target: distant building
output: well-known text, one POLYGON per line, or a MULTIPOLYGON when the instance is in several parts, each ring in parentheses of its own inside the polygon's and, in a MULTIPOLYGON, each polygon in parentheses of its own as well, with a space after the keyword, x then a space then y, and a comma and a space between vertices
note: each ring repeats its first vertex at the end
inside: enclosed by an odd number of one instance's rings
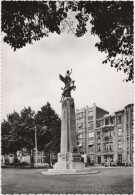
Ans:
MULTIPOLYGON (((109 114, 110 113, 96 106, 96 104, 92 104, 94 105, 91 107, 86 106, 86 107, 79 110, 77 108, 76 113, 76 125, 77 137, 77 141, 79 149, 79 152, 82 154, 87 154, 88 158, 89 156, 90 163, 94 163, 95 161, 95 136, 96 120, 103 117, 105 114, 109 114)), ((87 161, 87 159, 84 160, 87 161)))
MULTIPOLYGON (((41 164, 46 163, 47 159, 47 157, 45 151, 37 151, 37 164, 43 165, 41 164)), ((33 159, 35 165, 36 161, 35 148, 33 151, 33 159)))
POLYGON ((110 164, 120 164, 124 163, 128 165, 132 164, 133 162, 133 104, 131 104, 127 105, 124 109, 117 111, 112 115, 109 115, 109 112, 97 107, 94 103, 93 107, 89 108, 87 107, 76 111, 76 123, 77 139, 79 150, 85 157, 85 161, 87 161, 88 163, 88 158, 90 164, 104 164, 107 162, 110 164), (87 155, 87 160, 85 155, 85 154, 87 155))

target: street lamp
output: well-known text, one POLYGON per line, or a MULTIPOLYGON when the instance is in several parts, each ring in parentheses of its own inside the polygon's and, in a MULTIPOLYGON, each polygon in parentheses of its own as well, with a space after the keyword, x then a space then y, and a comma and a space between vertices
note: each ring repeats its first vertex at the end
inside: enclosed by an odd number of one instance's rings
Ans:
POLYGON ((34 127, 35 131, 35 163, 37 169, 37 131, 35 130, 37 130, 36 126, 34 127))

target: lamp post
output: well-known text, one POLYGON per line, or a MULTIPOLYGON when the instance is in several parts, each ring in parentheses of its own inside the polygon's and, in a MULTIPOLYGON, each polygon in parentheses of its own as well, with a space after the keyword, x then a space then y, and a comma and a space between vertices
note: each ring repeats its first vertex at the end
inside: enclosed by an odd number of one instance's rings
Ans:
POLYGON ((35 163, 37 169, 37 133, 36 129, 37 131, 36 127, 36 125, 34 129, 35 129, 35 163))

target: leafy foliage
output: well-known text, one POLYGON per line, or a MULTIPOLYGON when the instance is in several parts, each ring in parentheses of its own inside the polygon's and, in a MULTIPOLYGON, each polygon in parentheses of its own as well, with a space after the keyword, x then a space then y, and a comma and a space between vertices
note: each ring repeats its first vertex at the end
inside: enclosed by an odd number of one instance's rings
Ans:
POLYGON ((52 106, 48 103, 40 109, 42 111, 38 111, 36 115, 34 111, 29 107, 28 108, 24 108, 20 113, 20 115, 16 112, 13 113, 8 115, 8 121, 4 120, 1 125, 1 129, 2 133, 1 132, 2 142, 2 154, 9 154, 11 153, 16 154, 16 152, 25 149, 29 152, 30 155, 32 155, 31 150, 34 149, 35 145, 35 126, 37 132, 38 150, 43 150, 55 152, 58 152, 60 148, 60 131, 61 121, 57 114, 55 112, 51 107, 52 106))
POLYGON ((34 119, 35 113, 29 106, 28 108, 24 108, 21 112, 20 114, 21 118, 21 134, 23 145, 23 147, 27 149, 29 151, 31 151, 35 146, 35 132, 34 128, 35 126, 34 119))
POLYGON ((117 70, 123 70, 127 75, 126 81, 133 81, 133 75, 134 77, 133 68, 133 1, 91 1, 69 1, 65 2, 51 1, 2 1, 2 30, 5 34, 4 41, 12 46, 15 50, 24 46, 28 43, 32 44, 32 40, 39 40, 43 37, 55 32, 59 35, 67 25, 73 33, 74 19, 71 24, 71 18, 68 17, 74 12, 78 24, 75 31, 75 36, 80 37, 84 35, 87 31, 87 23, 91 23, 92 27, 91 30, 91 34, 99 36, 100 40, 95 46, 97 47, 99 51, 107 53, 107 58, 102 62, 105 63, 110 62, 111 66, 117 68, 117 70))
POLYGON ((59 28, 61 20, 65 17, 66 17, 66 13, 61 9, 57 9, 56 4, 57 3, 52 1, 48 2, 42 1, 43 2, 37 1, 20 1, 22 2, 14 1, 16 2, 3 1, 2 4, 2 29, 6 34, 5 38, 4 36, 4 41, 11 45, 14 49, 15 50, 22 47, 26 45, 26 43, 32 43, 32 40, 39 40, 44 36, 48 36, 49 31, 50 32, 55 32, 59 34, 60 34, 60 28, 59 28))
POLYGON ((40 112, 39 110, 35 117, 35 121, 37 128, 38 145, 38 149, 41 150, 46 149, 44 150, 49 150, 54 152, 58 152, 60 148, 60 137, 61 121, 57 114, 55 112, 51 107, 50 103, 46 102, 48 103, 40 109, 42 110, 40 112))
POLYGON ((18 113, 14 111, 14 113, 10 114, 7 116, 8 120, 7 122, 8 122, 9 131, 8 133, 10 134, 7 134, 8 140, 8 148, 10 153, 12 153, 16 154, 16 153, 19 149, 20 151, 23 145, 22 144, 21 129, 21 121, 20 117, 18 113))
POLYGON ((6 121, 4 120, 1 125, 1 144, 2 148, 1 146, 2 152, 3 156, 4 155, 9 153, 9 133, 11 132, 11 128, 10 124, 6 121))
MULTIPOLYGON (((77 15, 79 18, 79 22, 78 29, 82 29, 82 21, 86 24, 87 19, 86 21, 85 17, 87 17, 91 14, 92 17, 90 21, 92 25, 91 33, 95 35, 96 33, 99 37, 101 42, 96 43, 96 48, 97 46, 99 51, 108 53, 107 59, 102 63, 105 63, 110 62, 112 67, 116 67, 118 71, 123 69, 124 73, 127 73, 128 77, 126 81, 130 81, 133 80, 133 25, 133 2, 128 2, 116 1, 109 3, 111 2, 102 2, 96 1, 98 2, 80 2, 79 5, 82 15, 77 15), (83 6, 83 10, 81 9, 83 6)), ((78 32, 77 30, 77 36, 80 36, 80 31, 78 32)), ((83 32, 84 34, 84 30, 82 30, 83 32)))

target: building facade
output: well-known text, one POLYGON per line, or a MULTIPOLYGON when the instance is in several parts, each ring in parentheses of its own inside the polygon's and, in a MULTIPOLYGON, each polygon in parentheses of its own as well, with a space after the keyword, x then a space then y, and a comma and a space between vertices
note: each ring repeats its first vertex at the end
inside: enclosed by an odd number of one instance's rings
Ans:
POLYGON ((131 104, 127 105, 124 109, 117 111, 112 115, 109 115, 109 112, 97 107, 94 103, 93 107, 89 108, 87 107, 76 111, 76 123, 77 139, 79 151, 84 155, 85 153, 87 156, 87 164, 88 162, 88 158, 90 164, 94 164, 103 165, 107 162, 111 165, 116 165, 114 164, 120 165, 125 163, 127 165, 133 164, 133 104, 131 104))
MULTIPOLYGON (((88 157, 90 161, 90 164, 93 164, 95 161, 95 149, 96 151, 95 144, 95 133, 96 123, 96 119, 98 119, 104 116, 104 115, 110 113, 96 106, 95 102, 92 107, 90 107, 86 106, 86 107, 79 110, 78 108, 76 111, 76 124, 77 138, 77 142, 79 150, 79 151, 85 158, 88 157)), ((87 160, 88 159, 85 159, 85 163, 87 160)))

